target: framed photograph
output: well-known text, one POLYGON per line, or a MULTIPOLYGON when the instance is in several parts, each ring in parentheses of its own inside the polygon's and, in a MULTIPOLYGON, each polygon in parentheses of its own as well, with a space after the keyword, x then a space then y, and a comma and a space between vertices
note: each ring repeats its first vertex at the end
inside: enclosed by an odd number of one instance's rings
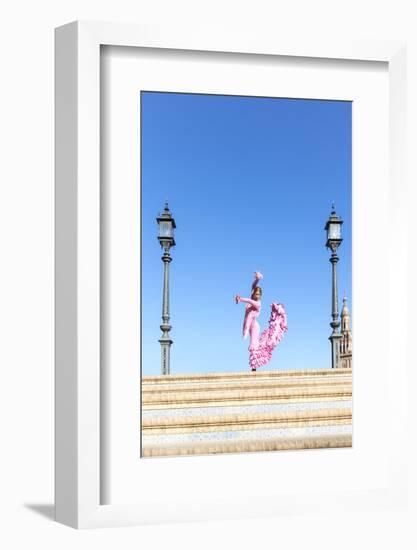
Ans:
POLYGON ((395 320, 406 315, 406 302, 396 290, 406 286, 406 259, 400 243, 406 225, 398 205, 406 189, 403 172, 405 141, 405 46, 402 42, 370 41, 288 43, 275 37, 217 33, 216 38, 203 29, 183 32, 130 25, 76 22, 56 29, 56 520, 77 528, 161 522, 265 516, 333 508, 354 509, 401 504, 405 498, 405 404, 407 353, 405 334, 395 320), (391 436, 397 445, 386 445, 391 436))
POLYGON ((352 447, 352 327, 347 295, 351 296, 351 151, 352 101, 141 91, 141 372, 141 456, 147 457, 343 447, 352 447), (344 287, 343 304, 339 309, 338 287, 344 287), (232 291, 236 284, 247 291, 244 296, 232 291), (243 322, 241 314, 233 304, 244 305, 243 322), (240 335, 249 342, 245 347, 239 343, 240 335), (265 266, 251 273, 250 265, 265 266), (156 218, 155 213, 160 204, 164 205, 156 218))

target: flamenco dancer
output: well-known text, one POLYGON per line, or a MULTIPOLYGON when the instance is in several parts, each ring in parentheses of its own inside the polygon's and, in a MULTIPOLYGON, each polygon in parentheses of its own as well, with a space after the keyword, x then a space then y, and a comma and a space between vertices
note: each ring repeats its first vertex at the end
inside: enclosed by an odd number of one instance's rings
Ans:
POLYGON ((236 305, 241 302, 246 303, 243 327, 243 336, 246 340, 247 335, 250 334, 249 357, 249 365, 252 371, 256 372, 257 368, 267 364, 271 359, 273 351, 282 338, 284 334, 288 329, 287 323, 286 314, 283 304, 275 302, 271 304, 271 313, 268 326, 259 337, 260 327, 257 319, 261 309, 262 288, 257 285, 264 276, 259 272, 255 272, 255 279, 252 285, 252 289, 251 298, 243 298, 238 295, 235 296, 236 305))

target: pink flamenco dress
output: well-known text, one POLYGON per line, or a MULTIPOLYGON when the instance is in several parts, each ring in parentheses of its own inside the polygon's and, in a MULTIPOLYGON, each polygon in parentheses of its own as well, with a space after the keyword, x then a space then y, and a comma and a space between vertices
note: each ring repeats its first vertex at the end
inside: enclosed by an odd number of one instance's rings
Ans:
MULTIPOLYGON (((267 364, 271 360, 273 351, 281 340, 284 334, 288 330, 286 313, 283 304, 273 302, 271 305, 271 313, 268 326, 260 335, 260 326, 257 320, 261 310, 261 302, 256 300, 236 296, 236 303, 242 302, 246 303, 243 327, 243 337, 246 339, 249 333, 250 338, 249 351, 249 365, 251 370, 255 371, 260 367, 267 364)), ((257 271, 255 280, 252 285, 252 296, 258 284, 259 280, 263 278, 262 274, 257 271)))

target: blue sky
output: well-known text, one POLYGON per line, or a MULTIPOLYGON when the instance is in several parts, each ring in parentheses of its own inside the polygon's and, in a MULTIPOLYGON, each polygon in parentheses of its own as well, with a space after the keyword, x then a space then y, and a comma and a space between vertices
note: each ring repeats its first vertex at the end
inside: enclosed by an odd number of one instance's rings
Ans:
POLYGON ((259 319, 261 330, 266 327, 272 301, 283 301, 287 311, 289 330, 275 352, 272 361, 262 370, 330 368, 331 265, 325 243, 324 226, 334 201, 338 213, 343 219, 343 242, 339 250, 339 310, 344 290, 351 304, 351 102, 141 92, 142 131, 142 373, 147 375, 160 373, 160 335, 162 288, 162 263, 155 219, 167 199, 177 224, 176 247, 172 249, 171 278, 171 336, 174 341, 171 351, 171 373, 243 371, 248 369, 248 342, 241 337, 244 304, 235 305, 234 294, 249 296, 254 270, 264 274, 262 309, 259 319))

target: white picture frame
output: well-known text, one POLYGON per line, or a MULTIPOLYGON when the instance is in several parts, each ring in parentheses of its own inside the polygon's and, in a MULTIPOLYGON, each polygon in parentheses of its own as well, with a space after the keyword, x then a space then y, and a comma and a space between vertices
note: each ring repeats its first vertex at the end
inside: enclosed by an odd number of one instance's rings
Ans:
MULTIPOLYGON (((216 35, 204 29, 185 29, 153 28, 125 24, 76 22, 56 29, 56 520, 76 528, 130 525, 155 522, 162 520, 153 507, 146 510, 134 504, 101 504, 101 429, 100 372, 100 298, 100 49, 102 45, 267 55, 344 60, 380 61, 388 63, 389 79, 389 140, 392 238, 405 234, 405 221, 401 213, 400 203, 406 191, 404 152, 406 148, 405 119, 405 44, 400 41, 310 41, 290 43, 275 36, 247 35, 219 29, 216 35)), ((269 513, 304 512, 314 505, 316 510, 331 505, 350 507, 377 505, 391 506, 404 500, 407 481, 402 467, 405 462, 405 434, 399 428, 397 444, 390 454, 390 473, 385 488, 354 493, 323 494, 319 500, 316 494, 288 494, 284 502, 269 503, 269 513)), ((404 394, 406 385, 407 351, 403 336, 399 335, 396 374, 390 381, 390 402, 398 405, 396 421, 405 418, 404 394)), ((166 503, 164 520, 169 521, 218 517, 238 517, 244 512, 237 503, 233 513, 226 513, 230 506, 217 502, 215 513, 211 504, 192 516, 183 517, 175 504, 175 494, 166 503)), ((390 265, 396 267, 394 276, 405 283, 396 303, 388 303, 391 314, 400 316, 406 312, 405 287, 406 274, 405 245, 396 249, 390 248, 390 265)))

